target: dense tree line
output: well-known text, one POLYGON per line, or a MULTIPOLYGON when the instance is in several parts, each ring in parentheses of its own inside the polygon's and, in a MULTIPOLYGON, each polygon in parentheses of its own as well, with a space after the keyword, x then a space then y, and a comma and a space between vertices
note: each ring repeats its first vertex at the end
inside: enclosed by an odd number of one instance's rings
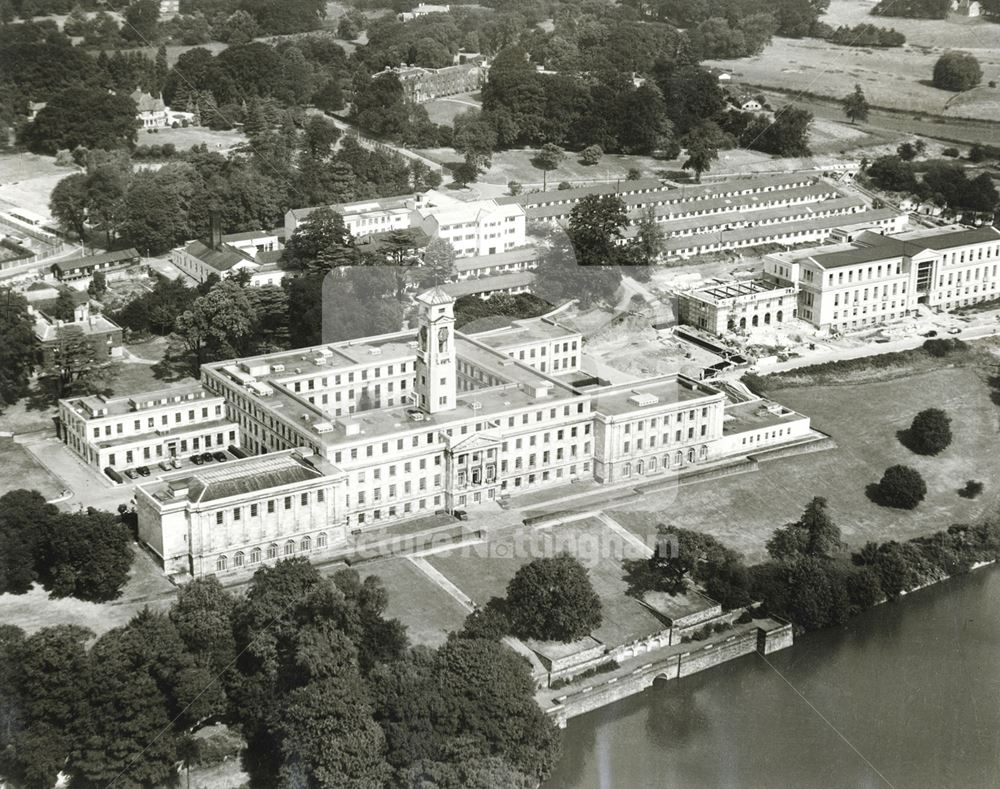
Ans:
POLYGON ((872 15, 881 16, 926 19, 946 19, 951 10, 951 0, 880 0, 871 11, 872 15))
POLYGON ((374 787, 530 787, 547 777, 558 751, 558 732, 534 702, 529 665, 502 643, 466 628, 437 649, 409 646, 403 625, 384 616, 388 598, 379 580, 346 569, 326 578, 301 558, 258 570, 244 595, 232 596, 211 576, 184 586, 168 613, 140 612, 125 626, 108 631, 87 648, 94 634, 72 626, 45 628, 29 637, 11 626, 0 631, 0 692, 8 699, 0 732, 0 769, 29 787, 50 785, 59 769, 69 774, 75 786, 104 786, 118 779, 138 787, 173 783, 191 735, 205 724, 222 720, 243 734, 247 744, 242 760, 254 786, 374 787))
POLYGON ((885 599, 895 599, 902 593, 953 574, 967 572, 974 564, 1000 558, 1000 523, 991 520, 975 526, 955 525, 935 534, 903 542, 867 543, 858 551, 849 552, 823 498, 813 498, 798 520, 776 530, 767 544, 769 560, 747 567, 741 556, 710 536, 674 527, 661 527, 656 553, 649 559, 625 562, 630 595, 652 590, 675 592, 692 579, 728 610, 743 607, 754 601, 761 601, 760 612, 781 616, 807 631, 840 624, 885 599))
POLYGON ((639 8, 647 15, 666 21, 687 29, 694 28, 710 19, 723 19, 733 31, 741 29, 749 17, 765 14, 773 16, 776 34, 785 37, 802 37, 814 34, 819 18, 829 6, 829 0, 629 0, 628 5, 639 8))
POLYGON ((888 191, 912 193, 924 200, 930 200, 956 211, 993 212, 1000 201, 1000 196, 989 174, 984 173, 970 179, 961 165, 945 162, 935 162, 925 165, 904 161, 897 155, 880 157, 869 165, 866 172, 867 176, 876 187, 888 191))
POLYGON ((66 513, 47 503, 37 491, 15 490, 0 497, 0 593, 24 594, 37 581, 54 597, 72 596, 84 600, 99 602, 115 599, 126 581, 133 558, 129 530, 118 515, 89 508, 86 512, 66 513))
POLYGON ((827 38, 829 42, 846 46, 887 48, 902 46, 906 40, 905 35, 893 29, 889 29, 868 24, 859 24, 850 29, 846 26, 837 27, 827 38))
POLYGON ((1 288, 0 293, 0 337, 4 338, 0 346, 0 411, 6 406, 16 402, 27 393, 30 379, 37 360, 37 342, 34 332, 34 322, 28 312, 28 304, 24 296, 10 288, 1 288))

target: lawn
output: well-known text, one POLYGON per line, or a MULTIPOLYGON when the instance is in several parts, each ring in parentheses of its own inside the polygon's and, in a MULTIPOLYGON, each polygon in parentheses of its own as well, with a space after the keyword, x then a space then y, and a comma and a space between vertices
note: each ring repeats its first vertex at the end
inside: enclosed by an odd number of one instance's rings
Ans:
POLYGON ((64 488, 63 484, 33 457, 29 452, 9 438, 0 438, 0 495, 13 490, 22 489, 34 489, 50 500, 58 497, 64 488))
POLYGON ((437 647, 444 643, 448 632, 461 629, 467 612, 457 601, 433 582, 406 558, 393 558, 364 565, 358 569, 362 576, 375 575, 381 579, 389 595, 389 601, 385 616, 398 619, 406 626, 411 643, 437 647))
POLYGON ((173 143, 178 150, 185 150, 194 145, 206 144, 210 150, 224 152, 236 146, 246 142, 246 136, 238 130, 216 131, 203 127, 190 126, 185 128, 164 128, 149 130, 140 130, 137 135, 136 145, 163 145, 167 143, 173 143))
POLYGON ((49 198, 57 182, 79 170, 75 167, 56 167, 54 157, 25 153, 0 155, 0 210, 6 210, 11 207, 20 207, 45 217, 49 216, 49 198))
POLYGON ((508 583, 520 567, 538 557, 557 555, 565 551, 579 559, 588 570, 591 581, 602 602, 604 615, 602 625, 593 632, 594 637, 608 644, 627 643, 639 637, 663 629, 662 623, 637 601, 625 594, 626 584, 623 579, 622 557, 637 558, 638 552, 596 518, 584 518, 547 529, 499 536, 488 543, 428 557, 428 562, 477 603, 484 606, 492 597, 503 597, 508 583))
POLYGON ((421 105, 427 110, 430 120, 436 124, 451 125, 456 115, 472 109, 477 109, 481 108, 480 93, 460 94, 444 97, 425 102, 421 105))
POLYGON ((814 426, 835 438, 837 449, 762 463, 758 472, 655 492, 610 514, 639 536, 648 537, 660 522, 710 533, 756 562, 765 555, 764 547, 774 528, 796 519, 812 496, 825 496, 847 542, 856 547, 869 540, 902 540, 946 528, 953 523, 971 522, 994 510, 1000 491, 993 481, 1000 478, 1000 455, 995 451, 999 414, 984 385, 973 368, 945 368, 893 380, 852 385, 775 390, 772 398, 812 418, 814 426), (866 498, 866 485, 877 482, 885 468, 899 462, 919 469, 929 488, 927 499, 913 512, 880 507, 866 498), (914 455, 897 440, 897 432, 907 427, 917 411, 930 407, 940 407, 951 415, 954 443, 937 458, 914 455), (986 482, 986 494, 972 501, 957 496, 958 489, 970 478, 986 482))
POLYGON ((154 365, 132 362, 123 362, 119 367, 119 373, 109 385, 114 397, 190 384, 195 380, 190 377, 185 377, 175 380, 168 380, 156 377, 156 370, 154 365))

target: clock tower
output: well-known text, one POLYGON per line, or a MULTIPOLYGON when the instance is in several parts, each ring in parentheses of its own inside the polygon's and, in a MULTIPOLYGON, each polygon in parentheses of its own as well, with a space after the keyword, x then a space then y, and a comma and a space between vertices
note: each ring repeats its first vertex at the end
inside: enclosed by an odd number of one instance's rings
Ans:
POLYGON ((419 295, 416 299, 419 309, 419 323, 416 368, 416 405, 426 413, 431 414, 451 410, 456 406, 457 379, 454 328, 454 299, 438 286, 419 295))

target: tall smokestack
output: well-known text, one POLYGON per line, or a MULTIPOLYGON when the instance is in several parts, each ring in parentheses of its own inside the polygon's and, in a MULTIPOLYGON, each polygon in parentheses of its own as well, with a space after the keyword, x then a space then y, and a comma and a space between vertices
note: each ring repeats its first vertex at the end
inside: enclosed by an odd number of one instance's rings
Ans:
POLYGON ((220 214, 218 210, 213 210, 209 212, 210 228, 210 247, 215 250, 220 249, 222 244, 222 238, 220 214))

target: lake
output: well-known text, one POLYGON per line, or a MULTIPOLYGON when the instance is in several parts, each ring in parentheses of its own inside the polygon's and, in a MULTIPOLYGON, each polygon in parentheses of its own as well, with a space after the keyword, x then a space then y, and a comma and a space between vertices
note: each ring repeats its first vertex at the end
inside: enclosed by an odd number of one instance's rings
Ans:
POLYGON ((1000 568, 992 567, 960 577, 867 612, 842 628, 800 636, 792 648, 764 657, 754 654, 680 681, 659 683, 644 693, 570 721, 564 733, 564 755, 544 789, 671 788, 864 789, 882 787, 901 789, 971 789, 1000 786, 1000 568))

